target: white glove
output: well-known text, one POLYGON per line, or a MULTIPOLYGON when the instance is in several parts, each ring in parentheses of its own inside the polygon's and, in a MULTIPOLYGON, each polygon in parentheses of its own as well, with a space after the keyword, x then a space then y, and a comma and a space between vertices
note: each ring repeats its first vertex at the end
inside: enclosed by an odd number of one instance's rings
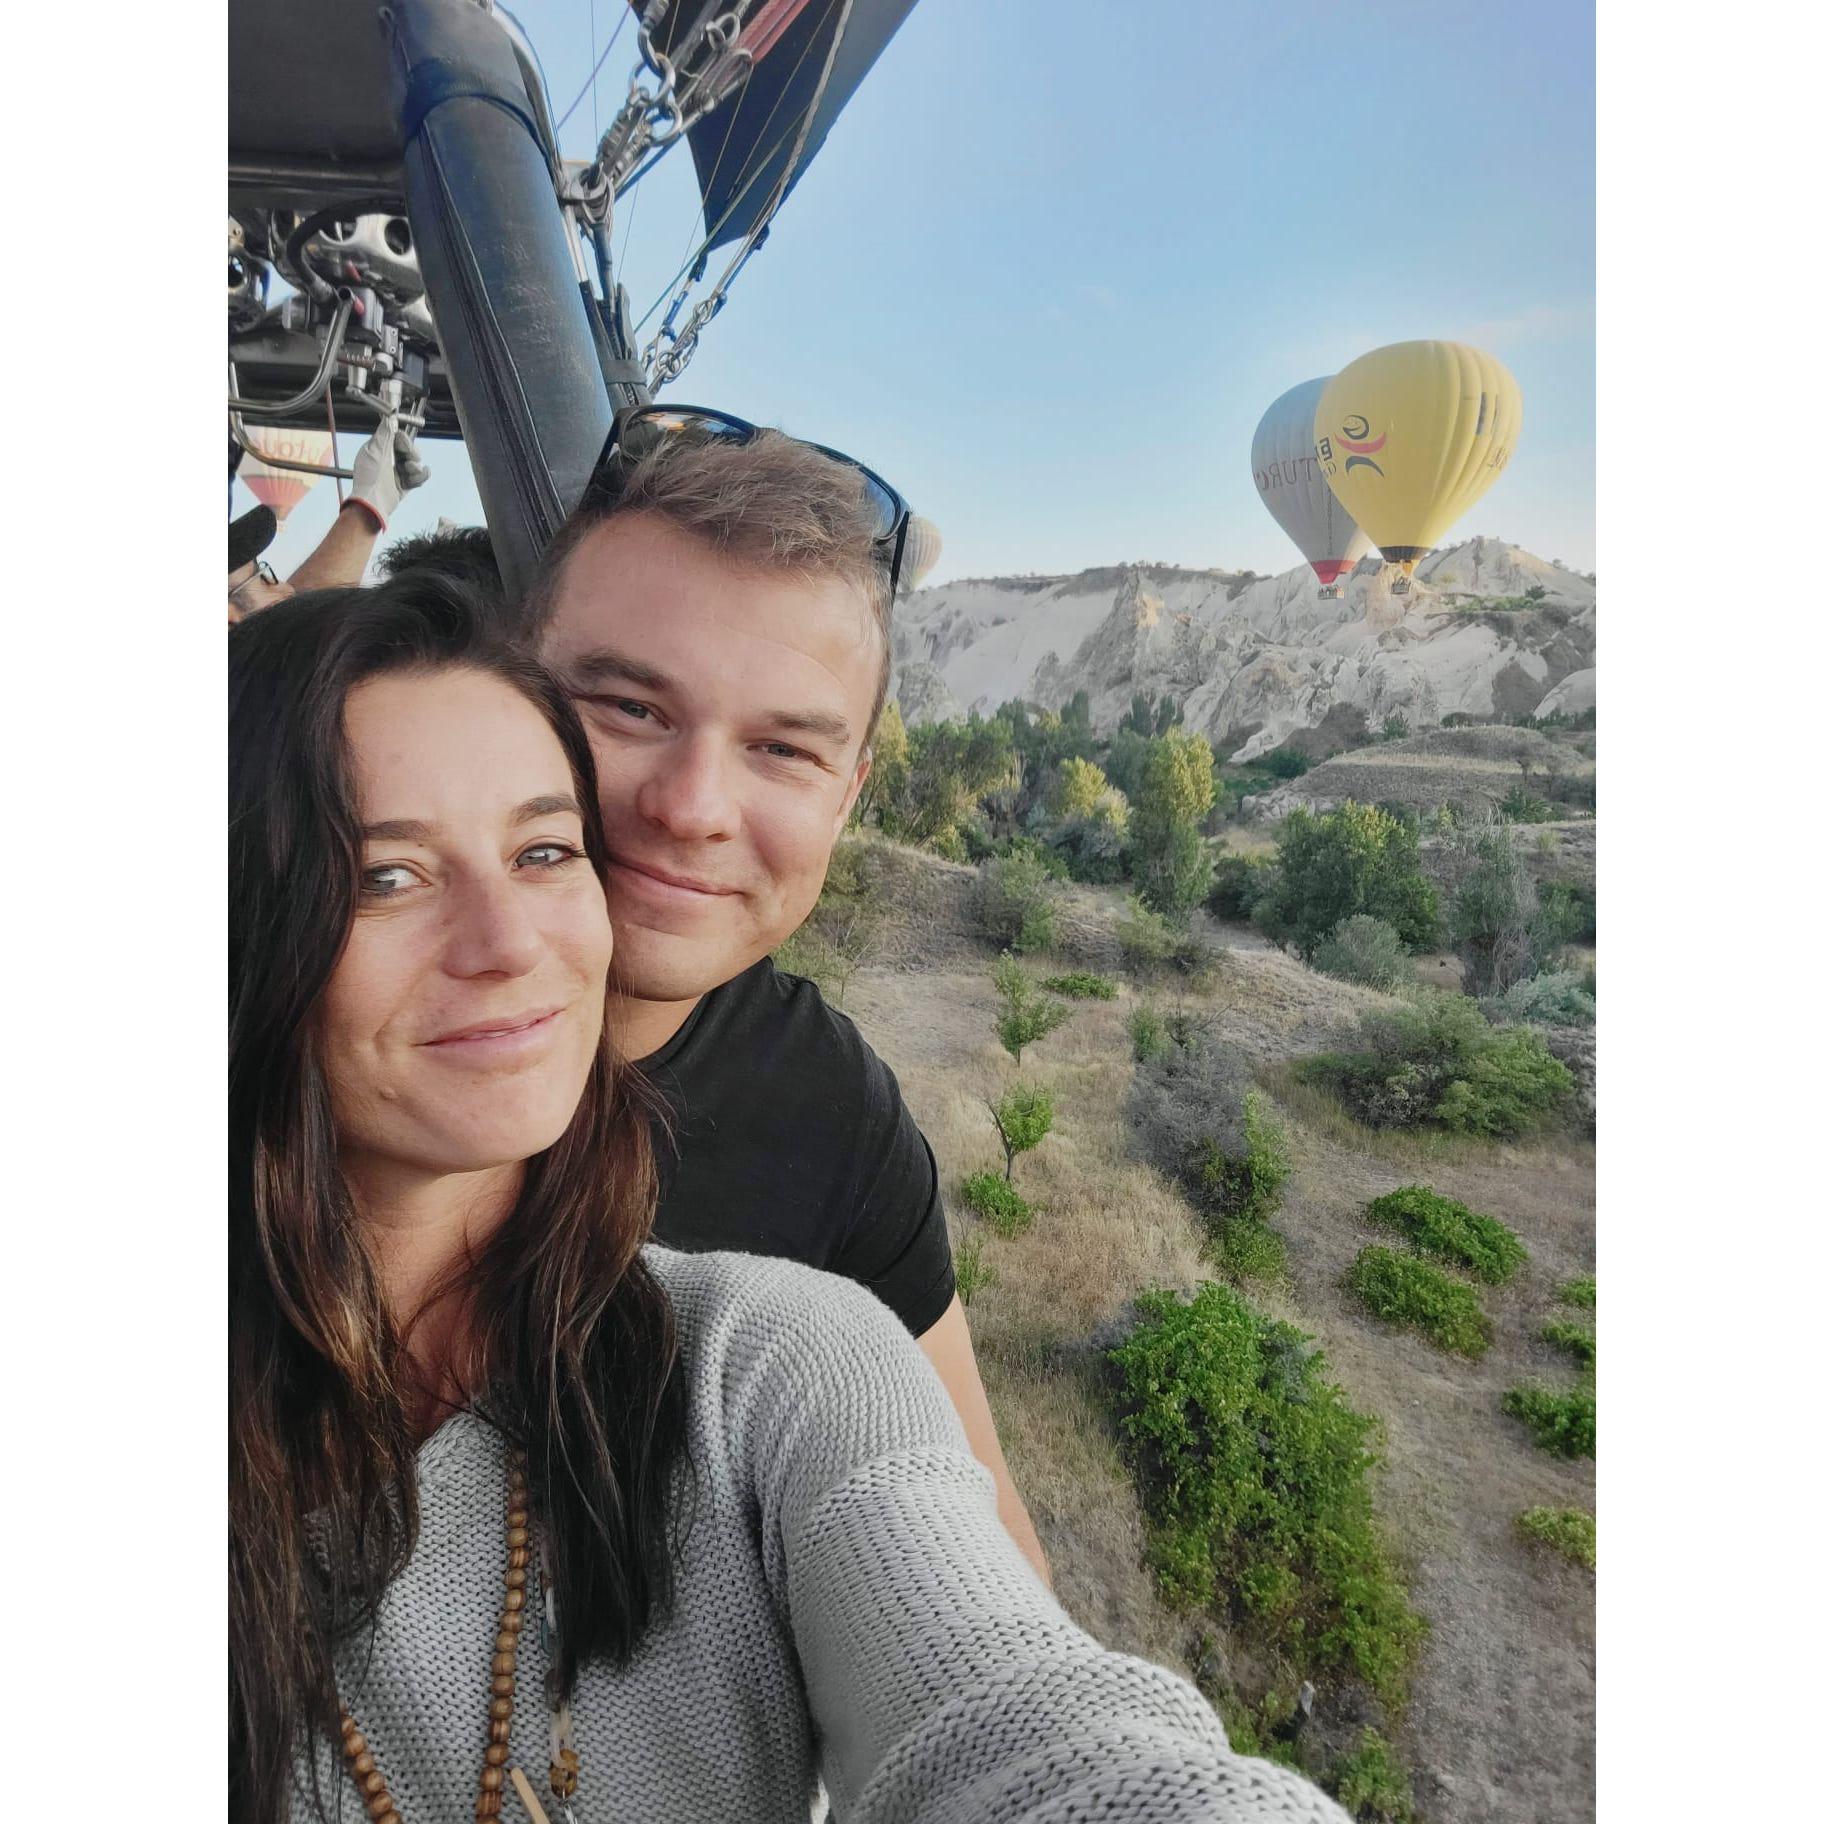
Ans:
POLYGON ((383 533, 406 493, 428 480, 430 471, 419 456, 409 434, 401 435, 396 416, 388 413, 355 458, 350 504, 359 503, 374 517, 383 533))

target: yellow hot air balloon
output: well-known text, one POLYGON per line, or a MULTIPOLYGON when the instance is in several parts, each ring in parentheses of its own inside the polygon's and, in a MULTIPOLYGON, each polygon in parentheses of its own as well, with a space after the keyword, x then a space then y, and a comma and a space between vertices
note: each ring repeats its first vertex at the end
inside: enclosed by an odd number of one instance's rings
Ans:
POLYGON ((322 476, 293 468, 270 466, 262 457, 288 463, 305 463, 323 467, 333 463, 334 444, 328 433, 297 427, 247 427, 244 446, 246 452, 236 475, 258 499, 283 520, 322 476))
POLYGON ((1339 502, 1397 569, 1393 592, 1406 594, 1415 564, 1440 543, 1447 530, 1497 479, 1510 459, 1522 423, 1521 391, 1509 370, 1493 356, 1460 343, 1428 340, 1390 344, 1356 359, 1328 382, 1319 401, 1314 424, 1317 457, 1339 502))

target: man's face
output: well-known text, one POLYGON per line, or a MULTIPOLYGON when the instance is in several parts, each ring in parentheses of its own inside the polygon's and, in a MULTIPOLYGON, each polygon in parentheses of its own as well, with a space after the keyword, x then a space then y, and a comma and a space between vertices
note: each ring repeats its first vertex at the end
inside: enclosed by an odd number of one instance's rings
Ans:
POLYGON ((609 907, 615 931, 615 979, 621 990, 643 1001, 676 1002, 702 995, 772 951, 803 922, 818 899, 832 850, 869 768, 861 750, 883 660, 879 632, 861 588, 835 576, 807 580, 782 573, 733 567, 706 544, 650 514, 629 513, 596 529, 569 558, 541 650, 575 700, 594 749, 609 850, 609 907))

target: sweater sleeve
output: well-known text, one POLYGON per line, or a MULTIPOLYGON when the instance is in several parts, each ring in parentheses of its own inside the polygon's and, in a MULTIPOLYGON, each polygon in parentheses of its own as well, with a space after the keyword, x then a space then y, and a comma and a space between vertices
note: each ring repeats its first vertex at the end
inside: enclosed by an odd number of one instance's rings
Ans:
POLYGON ((791 1631, 817 1727, 833 1816, 848 1824, 1055 1824, 1091 1817, 1115 1824, 1177 1824, 1181 1820, 1287 1820, 1347 1824, 1346 1814, 1295 1772, 1232 1752, 1215 1712, 1188 1682, 1144 1661, 1104 1650, 1064 1614, 997 1521, 993 1479, 974 1459, 941 1382, 904 1330, 875 1298, 850 1282, 783 1262, 754 1277, 725 1368, 729 1444, 756 1503, 766 1579, 791 1631))

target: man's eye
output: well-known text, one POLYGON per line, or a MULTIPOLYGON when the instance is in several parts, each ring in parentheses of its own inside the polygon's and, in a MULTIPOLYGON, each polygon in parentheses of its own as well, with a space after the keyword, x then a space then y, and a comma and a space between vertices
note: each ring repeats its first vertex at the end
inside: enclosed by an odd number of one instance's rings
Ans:
POLYGON ((638 720, 651 720, 652 712, 649 706, 633 700, 619 699, 608 699, 609 706, 618 711, 638 720))
POLYGON ((784 743, 771 742, 763 744, 763 751, 772 757, 787 759, 807 758, 803 751, 784 743))
POLYGON ((414 881, 411 870, 400 864, 389 864, 365 870, 361 877, 361 891, 365 896, 375 898, 395 897, 410 888, 414 881))
POLYGON ((558 869, 583 858, 583 852, 569 844, 558 842, 545 842, 533 845, 520 854, 517 865, 537 869, 558 869))

